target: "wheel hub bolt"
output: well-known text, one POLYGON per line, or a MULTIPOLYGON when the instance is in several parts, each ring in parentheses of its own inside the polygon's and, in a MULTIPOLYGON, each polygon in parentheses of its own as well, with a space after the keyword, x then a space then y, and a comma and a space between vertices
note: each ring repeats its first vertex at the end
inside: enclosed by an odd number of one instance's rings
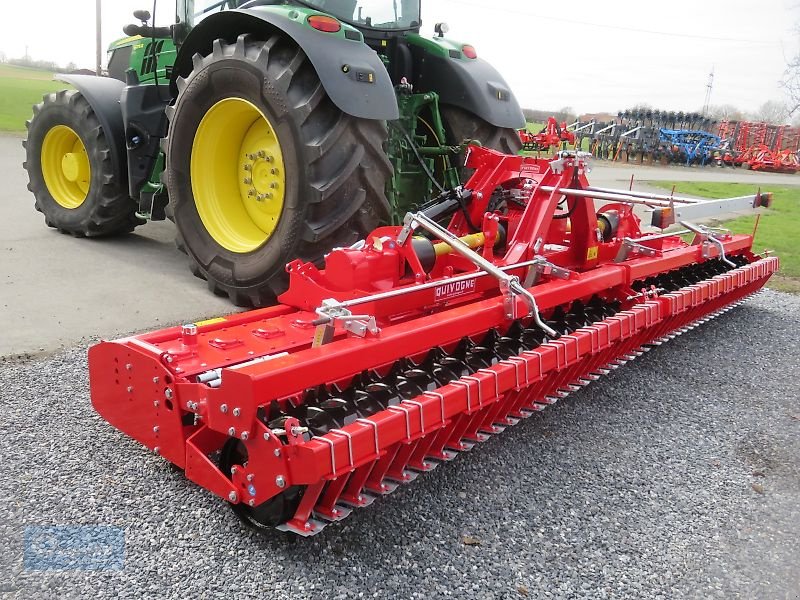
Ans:
POLYGON ((280 488, 284 488, 286 484, 285 479, 282 475, 278 475, 275 480, 276 485, 280 488))
POLYGON ((235 491, 231 491, 228 496, 229 501, 233 503, 235 503, 236 502, 238 497, 236 492, 235 491))

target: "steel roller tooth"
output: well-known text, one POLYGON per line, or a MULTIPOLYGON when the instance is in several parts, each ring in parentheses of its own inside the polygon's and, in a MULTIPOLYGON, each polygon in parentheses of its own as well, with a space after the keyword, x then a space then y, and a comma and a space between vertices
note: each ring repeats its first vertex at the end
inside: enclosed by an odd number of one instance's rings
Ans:
POLYGON ((305 418, 302 422, 314 436, 323 436, 333 429, 338 427, 332 415, 322 408, 317 406, 307 406, 305 412, 305 418))
POLYGON ((370 400, 376 403, 384 410, 391 406, 395 406, 401 402, 399 394, 390 386, 382 382, 373 382, 366 385, 363 391, 365 395, 369 396, 370 400))
POLYGON ((452 381, 470 373, 468 365, 460 359, 452 356, 444 356, 437 364, 434 370, 434 375, 438 381, 442 381, 441 385, 445 385, 452 381))

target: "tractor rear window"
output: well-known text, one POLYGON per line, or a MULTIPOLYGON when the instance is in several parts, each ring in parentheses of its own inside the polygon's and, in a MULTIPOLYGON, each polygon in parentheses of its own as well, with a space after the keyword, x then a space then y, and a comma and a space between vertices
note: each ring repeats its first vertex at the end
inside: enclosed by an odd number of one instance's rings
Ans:
POLYGON ((303 3, 316 8, 324 12, 356 26, 382 30, 391 29, 408 29, 420 27, 420 5, 419 0, 305 0, 303 3))

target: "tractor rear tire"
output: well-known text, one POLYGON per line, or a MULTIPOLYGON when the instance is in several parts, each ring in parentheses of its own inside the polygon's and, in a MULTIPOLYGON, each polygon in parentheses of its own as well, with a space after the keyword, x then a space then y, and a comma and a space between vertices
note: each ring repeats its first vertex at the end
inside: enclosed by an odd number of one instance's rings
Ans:
POLYGON ((63 90, 45 95, 42 102, 33 107, 34 117, 26 123, 28 134, 22 145, 26 148, 26 160, 23 164, 29 175, 28 189, 34 194, 36 209, 43 213, 47 225, 78 237, 88 237, 127 233, 146 221, 136 215, 137 203, 128 196, 127 183, 113 167, 109 143, 94 111, 80 92, 73 90, 63 90))
MULTIPOLYGON (((459 144, 466 140, 475 140, 480 142, 482 146, 507 154, 516 155, 521 151, 523 145, 518 133, 515 129, 497 127, 468 111, 451 105, 442 105, 440 110, 448 139, 448 143, 459 144)), ((454 159, 459 167, 462 184, 472 174, 470 170, 463 168, 464 158, 463 152, 454 159)))
POLYGON ((313 66, 301 48, 286 35, 277 32, 264 42, 245 33, 232 44, 216 39, 209 55, 194 55, 192 73, 177 80, 178 94, 175 104, 166 111, 171 124, 165 144, 167 160, 166 178, 170 199, 170 212, 178 231, 177 242, 193 261, 192 272, 207 280, 210 290, 228 296, 237 306, 264 306, 285 290, 289 279, 284 265, 297 258, 318 263, 331 248, 353 244, 390 217, 385 190, 392 168, 382 148, 388 133, 384 122, 353 117, 340 110, 328 97, 313 66))

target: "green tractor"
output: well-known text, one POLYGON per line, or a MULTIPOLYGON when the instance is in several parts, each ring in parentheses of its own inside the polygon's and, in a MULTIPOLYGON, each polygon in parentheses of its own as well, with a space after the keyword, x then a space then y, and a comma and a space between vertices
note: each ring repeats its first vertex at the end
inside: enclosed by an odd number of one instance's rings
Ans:
POLYGON ((525 125, 522 111, 503 78, 468 45, 445 38, 446 24, 436 25, 436 38, 421 37, 420 0, 228 0, 208 2, 177 0, 173 26, 155 27, 147 10, 133 13, 143 24, 125 26, 127 37, 111 45, 107 77, 59 75, 75 89, 49 94, 34 109, 25 144, 30 188, 47 225, 77 236, 105 236, 129 232, 148 220, 173 219, 177 230, 177 245, 190 257, 194 274, 207 280, 210 289, 245 307, 270 303, 287 285, 286 263, 296 258, 318 262, 330 248, 352 245, 380 224, 399 222, 407 210, 461 184, 464 144, 472 140, 511 154, 522 147, 515 130, 525 125))

